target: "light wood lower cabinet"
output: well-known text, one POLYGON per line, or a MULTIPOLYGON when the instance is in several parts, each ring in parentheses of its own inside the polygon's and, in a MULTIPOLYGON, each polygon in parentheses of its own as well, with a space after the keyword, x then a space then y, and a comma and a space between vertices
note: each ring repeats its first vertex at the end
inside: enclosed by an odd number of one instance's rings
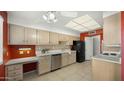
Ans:
POLYGON ((75 63, 76 61, 76 52, 71 52, 71 54, 69 56, 69 64, 75 63))
POLYGON ((62 67, 67 66, 69 63, 69 54, 67 53, 63 53, 62 56, 62 67))
POLYGON ((62 67, 65 66, 70 65, 68 64, 72 64, 76 62, 76 52, 72 52, 71 54, 67 53, 62 54, 62 67))
POLYGON ((13 65, 10 65, 5 67, 6 80, 15 80, 13 81, 18 80, 23 80, 23 65, 21 64, 17 64, 13 65))
POLYGON ((108 62, 95 59, 93 59, 92 62, 92 68, 93 80, 104 81, 112 81, 121 80, 121 73, 120 75, 121 71, 121 65, 120 64, 108 62))
POLYGON ((47 72, 51 71, 51 56, 43 56, 39 58, 38 67, 38 72, 39 76, 41 74, 43 74, 47 72))

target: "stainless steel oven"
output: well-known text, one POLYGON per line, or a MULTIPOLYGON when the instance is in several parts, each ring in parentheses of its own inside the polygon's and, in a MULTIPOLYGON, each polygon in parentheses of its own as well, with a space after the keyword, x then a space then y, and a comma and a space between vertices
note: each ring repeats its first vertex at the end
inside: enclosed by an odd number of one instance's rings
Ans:
POLYGON ((52 54, 51 61, 51 69, 52 71, 57 69, 61 68, 61 54, 54 54, 53 56, 52 54))

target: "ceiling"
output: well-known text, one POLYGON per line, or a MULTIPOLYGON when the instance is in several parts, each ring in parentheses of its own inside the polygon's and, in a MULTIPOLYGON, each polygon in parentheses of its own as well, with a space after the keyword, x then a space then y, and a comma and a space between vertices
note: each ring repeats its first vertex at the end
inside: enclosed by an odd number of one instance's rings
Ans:
POLYGON ((9 23, 14 24, 30 27, 39 29, 48 30, 54 32, 62 33, 67 34, 74 35, 78 35, 82 32, 80 31, 79 31, 72 29, 66 27, 65 25, 70 21, 74 19, 85 15, 89 15, 91 17, 100 25, 101 25, 102 28, 103 24, 103 12, 101 11, 97 12, 99 11, 78 11, 76 16, 75 12, 74 14, 73 12, 74 16, 73 14, 70 18, 69 15, 63 16, 65 14, 62 14, 62 13, 58 11, 56 12, 56 16, 58 20, 56 23, 50 24, 52 23, 48 23, 43 19, 42 15, 47 12, 45 11, 9 11, 8 13, 8 17, 9 23))

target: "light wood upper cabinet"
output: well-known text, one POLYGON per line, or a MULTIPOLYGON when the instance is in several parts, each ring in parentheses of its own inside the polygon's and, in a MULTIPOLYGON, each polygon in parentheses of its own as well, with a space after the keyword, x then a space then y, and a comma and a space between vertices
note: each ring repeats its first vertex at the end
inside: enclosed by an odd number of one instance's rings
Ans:
POLYGON ((59 41, 68 41, 69 37, 68 35, 63 34, 59 34, 59 41))
POLYGON ((59 39, 58 41, 59 37, 59 34, 57 33, 50 32, 50 44, 56 45, 59 44, 59 39))
POLYGON ((40 45, 48 45, 49 43, 49 32, 40 30, 37 30, 37 44, 40 45))
POLYGON ((28 28, 21 26, 10 24, 9 28, 10 27, 9 31, 10 29, 9 39, 10 37, 10 44, 15 45, 21 45, 23 44, 26 45, 24 44, 29 45, 35 45, 36 43, 36 30, 31 28, 28 28))
POLYGON ((10 29, 9 34, 9 38, 10 36, 9 40, 10 40, 9 44, 19 44, 17 45, 22 44, 26 43, 25 42, 25 34, 24 27, 15 25, 10 24, 12 25, 9 25, 9 31, 10 29))
POLYGON ((36 42, 36 30, 31 28, 25 28, 25 43, 28 44, 34 44, 35 46, 36 42))
POLYGON ((77 40, 78 38, 75 36, 73 36, 62 34, 51 32, 40 30, 38 30, 31 28, 21 26, 15 25, 10 24, 10 34, 9 36, 10 40, 10 44, 15 45, 13 44, 18 45, 50 45, 48 44, 53 45, 58 45, 59 43, 59 41, 65 41, 67 42, 66 45, 71 45, 73 44, 73 40, 77 40))
POLYGON ((68 45, 73 45, 73 36, 69 36, 68 45))
POLYGON ((107 45, 112 45, 121 44, 121 17, 120 13, 116 13, 118 14, 115 14, 111 16, 104 18, 104 22, 103 29, 104 33, 103 31, 104 40, 104 44, 107 45))

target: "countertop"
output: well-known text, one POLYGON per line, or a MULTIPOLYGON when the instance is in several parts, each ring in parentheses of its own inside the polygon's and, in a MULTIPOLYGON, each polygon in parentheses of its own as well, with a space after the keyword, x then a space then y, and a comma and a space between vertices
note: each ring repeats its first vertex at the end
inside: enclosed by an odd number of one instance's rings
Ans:
POLYGON ((65 51, 61 52, 50 52, 42 54, 37 55, 38 57, 43 56, 51 55, 60 54, 66 53, 70 54, 74 52, 75 52, 77 51, 73 51, 67 52, 68 51, 65 51))
MULTIPOLYGON (((23 64, 35 62, 39 62, 39 57, 50 55, 58 54, 69 53, 67 52, 50 52, 52 53, 47 53, 36 56, 32 57, 28 57, 22 58, 12 59, 8 61, 5 65, 9 65, 18 64, 22 63, 23 64)), ((71 51, 71 53, 73 52, 77 52, 75 51, 71 51)))
POLYGON ((121 64, 121 62, 120 58, 111 56, 108 56, 100 54, 98 55, 97 55, 93 57, 92 58, 92 59, 96 59, 108 62, 114 63, 121 64))
POLYGON ((22 58, 12 59, 8 61, 5 65, 10 65, 15 64, 19 63, 17 64, 21 63, 25 63, 38 62, 39 58, 35 56, 34 57, 30 57, 22 58))

